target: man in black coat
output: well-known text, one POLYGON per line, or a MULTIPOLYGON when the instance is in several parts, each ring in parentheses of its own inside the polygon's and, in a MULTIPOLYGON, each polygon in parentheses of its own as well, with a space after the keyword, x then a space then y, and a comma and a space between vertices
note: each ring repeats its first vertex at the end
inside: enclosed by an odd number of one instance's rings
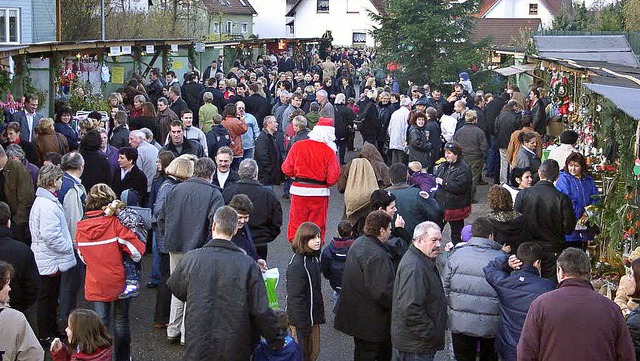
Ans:
POLYGON ((567 195, 557 190, 553 183, 559 176, 559 166, 555 160, 545 160, 538 170, 540 181, 530 188, 525 189, 519 192, 516 198, 514 210, 523 214, 532 240, 542 246, 541 273, 542 277, 556 281, 556 261, 557 257, 563 249, 565 244, 565 236, 570 234, 575 230, 576 220, 571 200, 567 195))
POLYGON ((226 204, 228 204, 235 194, 246 194, 255 206, 251 212, 248 224, 251 232, 258 256, 262 259, 267 260, 268 244, 276 239, 280 233, 283 220, 283 215, 281 205, 278 199, 270 188, 264 186, 258 180, 258 167, 256 163, 253 159, 245 159, 240 164, 238 173, 240 177, 238 181, 225 188, 223 192, 223 196, 226 204))
POLYGON ((272 348, 280 349, 283 345, 285 335, 280 331, 273 311, 269 308, 265 285, 259 267, 245 252, 230 241, 237 229, 238 215, 231 207, 223 206, 216 211, 213 218, 212 239, 204 247, 186 253, 173 272, 167 283, 173 295, 186 304, 185 328, 186 338, 184 360, 190 361, 215 359, 224 355, 224 360, 235 361, 249 360, 255 346, 260 340, 260 336, 264 337, 272 348))
POLYGON ((115 121, 114 127, 109 142, 110 145, 119 149, 120 148, 125 147, 129 145, 129 131, 127 128, 128 120, 128 116, 125 111, 119 110, 116 114, 114 121, 115 121))
POLYGON ((281 170, 281 166, 283 161, 282 157, 282 153, 277 144, 274 135, 277 130, 277 120, 272 115, 265 118, 264 128, 260 133, 256 141, 255 151, 255 158, 258 168, 258 180, 264 185, 268 186, 275 185, 279 185, 282 181, 284 177, 281 170))
POLYGON ((533 120, 532 124, 535 131, 543 137, 547 134, 547 123, 545 106, 538 89, 532 89, 529 94, 529 96, 532 102, 531 113, 533 120))
POLYGON ((175 114, 181 117, 183 111, 190 108, 189 107, 186 102, 182 99, 181 94, 181 89, 177 84, 169 87, 168 95, 170 102, 171 100, 170 108, 175 114))
POLYGON ((187 139, 184 135, 184 126, 181 121, 175 120, 170 124, 169 140, 165 146, 159 151, 170 151, 177 157, 183 154, 191 154, 200 158, 205 156, 204 150, 202 146, 198 141, 187 139))
POLYGON ((348 252, 342 279, 342 289, 336 307, 336 314, 334 327, 338 330, 354 337, 354 360, 391 360, 391 317, 393 290, 395 271, 390 253, 386 245, 391 233, 391 216, 380 210, 369 214, 365 220, 364 235, 356 240, 348 252))
POLYGON ((33 329, 35 329, 35 307, 32 307, 37 300, 40 284, 40 278, 38 268, 34 258, 34 255, 29 246, 24 243, 11 238, 11 231, 9 228, 11 216, 10 208, 7 203, 0 202, 0 260, 10 263, 14 267, 15 273, 11 280, 10 304, 12 308, 24 313, 33 329))
POLYGON ((222 93, 218 88, 217 80, 214 76, 210 78, 206 79, 206 87, 200 92, 199 96, 200 106, 204 104, 203 99, 204 93, 208 92, 212 93, 213 97, 212 103, 218 110, 219 114, 223 113, 226 102, 222 93))
POLYGON ((138 194, 142 205, 146 204, 148 192, 147 191, 147 179, 144 173, 138 168, 136 164, 138 157, 137 149, 130 147, 124 147, 119 149, 118 154, 118 162, 120 167, 120 171, 115 173, 112 180, 113 190, 119 199, 122 193, 122 192, 128 189, 134 189, 138 194))
POLYGON ((212 184, 221 189, 225 189, 229 185, 234 183, 239 180, 239 176, 237 172, 231 170, 230 166, 232 162, 233 158, 233 152, 228 146, 224 146, 219 148, 217 153, 215 157, 216 168, 213 174, 212 179, 212 184))
POLYGON ((409 248, 399 265, 395 280, 392 314, 391 333, 394 352, 398 360, 422 360, 433 359, 436 351, 443 350, 445 345, 445 333, 447 325, 447 304, 441 278, 436 267, 436 258, 440 253, 441 232, 439 226, 431 222, 425 222, 418 225, 414 234, 413 243, 409 248))
MULTIPOLYGON (((197 128, 199 125, 199 109, 203 102, 202 96, 200 95, 205 88, 202 84, 196 82, 196 75, 193 73, 188 73, 186 80, 181 89, 182 97, 190 110, 193 112, 193 125, 197 128)), ((181 115, 181 113, 177 113, 175 114, 181 115)))
POLYGON ((496 145, 499 150, 500 162, 500 183, 504 183, 507 182, 507 178, 509 163, 507 157, 507 151, 512 133, 522 127, 521 118, 518 112, 519 108, 518 102, 515 100, 509 100, 507 104, 501 110, 496 119, 494 127, 494 133, 496 137, 496 145))
POLYGON ((160 73, 158 68, 154 68, 149 72, 149 77, 150 83, 145 87, 151 103, 157 107, 157 102, 160 97, 163 97, 163 85, 160 79, 160 73))
POLYGON ((259 89, 258 84, 253 83, 248 86, 248 92, 249 96, 245 97, 244 101, 246 108, 246 112, 255 116, 259 126, 262 129, 264 126, 264 120, 266 116, 270 114, 270 107, 269 100, 263 97, 258 93, 259 89))
POLYGON ((485 117, 485 123, 486 131, 489 136, 489 152, 487 164, 487 172, 489 175, 493 174, 494 184, 500 184, 500 164, 498 147, 496 142, 495 129, 496 119, 509 98, 508 94, 504 93, 499 97, 495 97, 487 103, 484 109, 485 117))

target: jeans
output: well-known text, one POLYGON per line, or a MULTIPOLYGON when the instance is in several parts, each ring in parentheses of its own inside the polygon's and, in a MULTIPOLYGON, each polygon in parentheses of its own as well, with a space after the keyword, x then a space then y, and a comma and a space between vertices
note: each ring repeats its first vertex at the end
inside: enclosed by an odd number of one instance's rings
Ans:
POLYGON ((84 279, 85 265, 80 259, 76 251, 74 251, 77 264, 75 266, 61 274, 59 297, 60 326, 66 328, 68 315, 77 307, 77 300, 78 294, 81 288, 82 280, 84 279))
POLYGON ((113 333, 113 359, 116 361, 130 361, 130 347, 131 341, 129 313, 130 299, 123 299, 110 302, 93 302, 94 311, 99 315, 106 328, 113 333), (113 307, 113 326, 111 323, 111 310, 113 307))
POLYGON ((254 158, 255 148, 248 148, 250 149, 245 149, 243 152, 243 160, 246 159, 252 159, 254 158))
POLYGON ((507 159, 507 149, 499 149, 500 161, 500 177, 499 179, 500 183, 509 183, 507 182, 509 163, 507 159))
MULTIPOLYGON (((171 338, 176 337, 180 334, 181 343, 185 343, 185 327, 184 323, 185 307, 185 303, 173 296, 171 298, 171 305, 169 321, 167 328, 167 336, 171 338)), ((184 255, 183 253, 176 253, 170 252, 170 272, 173 272, 180 262, 184 255)))
POLYGON ((360 339, 354 338, 354 361, 390 361, 392 354, 392 348, 391 341, 383 342, 372 342, 360 339))
POLYGON ((152 268, 150 276, 150 281, 156 284, 160 283, 161 276, 160 267, 160 255, 158 247, 157 228, 154 227, 152 242, 153 242, 152 247, 153 260, 152 263, 152 268))
POLYGON ((288 195, 291 193, 289 192, 293 181, 291 178, 286 178, 282 185, 283 195, 288 195))
POLYGON ((433 361, 435 356, 435 352, 431 353, 413 353, 400 351, 394 348, 393 351, 393 360, 396 361, 433 361))
POLYGON ((489 145, 487 158, 486 163, 487 161, 487 172, 489 176, 493 177, 495 184, 500 184, 499 178, 500 170, 500 160, 499 151, 497 147, 496 140, 496 136, 492 135, 489 138, 489 145))
POLYGON ((37 304, 37 312, 38 334, 40 338, 58 337, 57 316, 58 299, 60 288, 61 278, 61 274, 57 274, 55 275, 40 276, 40 289, 37 304))
POLYGON ((496 361, 498 360, 494 345, 494 338, 485 338, 470 336, 464 334, 452 333, 452 340, 455 357, 457 361, 476 361, 476 354, 479 346, 479 361, 496 361))
POLYGON ((160 273, 159 286, 157 290, 154 317, 154 322, 158 324, 165 325, 169 323, 170 309, 171 299, 172 295, 166 284, 166 282, 170 275, 170 256, 166 253, 159 253, 159 269, 160 273))

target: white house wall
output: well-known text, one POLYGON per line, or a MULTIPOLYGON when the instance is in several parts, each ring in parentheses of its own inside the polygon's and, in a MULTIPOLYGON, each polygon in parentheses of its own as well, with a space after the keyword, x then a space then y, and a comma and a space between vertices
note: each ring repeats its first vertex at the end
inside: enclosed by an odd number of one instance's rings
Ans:
POLYGON ((553 19, 553 16, 545 6, 537 0, 500 0, 482 17, 487 18, 537 18, 541 19, 542 27, 547 29, 551 27, 553 19), (529 4, 538 4, 538 15, 529 15, 529 4))
POLYGON ((286 0, 251 0, 250 2, 258 14, 254 18, 254 23, 253 32, 260 38, 279 38, 287 36, 286 15, 287 6, 286 5, 286 0))
POLYGON ((370 47, 375 45, 373 37, 368 33, 372 28, 374 24, 370 18, 366 9, 377 12, 369 0, 330 0, 328 13, 317 13, 317 0, 304 0, 297 6, 294 18, 295 21, 294 36, 298 38, 320 37, 328 30, 332 31, 333 40, 333 44, 337 46, 349 46, 353 45, 353 32, 366 33, 366 45, 370 47))

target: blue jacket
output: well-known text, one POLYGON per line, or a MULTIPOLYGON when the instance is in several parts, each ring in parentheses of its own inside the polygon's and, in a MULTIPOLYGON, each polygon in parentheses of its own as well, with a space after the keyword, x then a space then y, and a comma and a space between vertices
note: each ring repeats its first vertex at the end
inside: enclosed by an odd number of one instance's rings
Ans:
POLYGON ((263 339, 257 347, 254 352, 252 360, 255 361, 298 361, 302 359, 300 345, 293 340, 289 335, 285 339, 285 344, 283 348, 277 351, 272 350, 268 343, 263 339))
MULTIPOLYGON (((588 175, 584 175, 579 179, 565 171, 561 171, 558 179, 555 185, 559 191, 569 196, 573 207, 575 218, 578 219, 584 214, 586 206, 597 203, 598 199, 592 197, 598 195, 598 191, 592 178, 588 175)), ((593 239, 593 234, 585 230, 586 231, 575 231, 565 237, 567 242, 584 241, 593 239)))
POLYGON ((238 230, 231 240, 234 244, 245 251, 248 256, 257 261, 260 257, 257 254, 256 248, 254 244, 252 235, 248 223, 243 228, 238 230))
POLYGON ((348 238, 336 238, 322 251, 320 265, 322 274, 330 283, 330 285, 335 292, 341 290, 342 278, 348 251, 355 240, 348 238))
POLYGON ((517 344, 531 303, 540 295, 554 289, 554 284, 550 281, 540 277, 539 271, 532 266, 523 266, 521 270, 516 270, 511 274, 507 273, 512 269, 508 266, 508 257, 499 257, 489 263, 483 270, 488 283, 495 289, 500 303, 500 326, 495 341, 496 350, 504 361, 515 361, 517 344))

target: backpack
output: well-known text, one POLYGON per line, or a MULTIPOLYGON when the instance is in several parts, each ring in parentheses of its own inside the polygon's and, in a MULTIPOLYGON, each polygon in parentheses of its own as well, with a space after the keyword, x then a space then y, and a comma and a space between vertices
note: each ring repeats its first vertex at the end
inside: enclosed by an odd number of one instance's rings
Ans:
POLYGON ((231 142, 230 135, 227 129, 220 125, 214 125, 211 129, 206 135, 206 139, 208 148, 208 153, 211 158, 215 158, 218 149, 224 146, 231 147, 231 142))

